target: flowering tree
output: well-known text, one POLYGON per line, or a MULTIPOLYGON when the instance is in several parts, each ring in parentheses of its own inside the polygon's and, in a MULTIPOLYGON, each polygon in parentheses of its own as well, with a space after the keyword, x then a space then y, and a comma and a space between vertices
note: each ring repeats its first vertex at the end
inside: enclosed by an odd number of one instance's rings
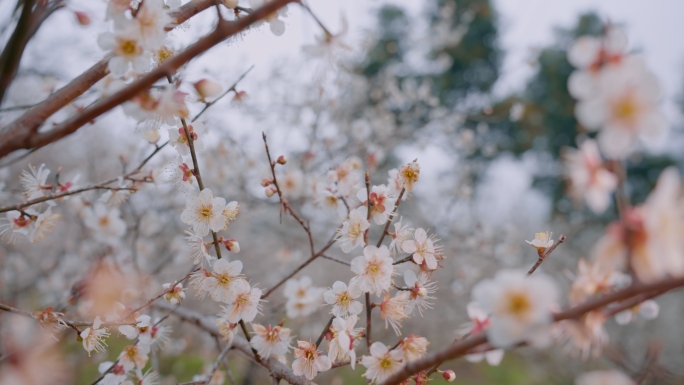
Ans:
MULTIPOLYGON (((3 247, 3 304, 0 359, 0 384, 67 384, 74 375, 59 350, 75 339, 83 346, 79 356, 103 356, 117 335, 129 340, 112 361, 99 362, 99 376, 88 381, 105 384, 158 384, 165 380, 152 359, 169 350, 181 337, 168 326, 174 319, 189 324, 179 330, 191 334, 195 328, 217 345, 210 365, 187 384, 222 384, 226 375, 232 383, 228 353, 235 350, 257 364, 277 383, 310 384, 322 374, 347 365, 371 384, 424 384, 437 377, 453 382, 457 374, 445 366, 457 357, 498 366, 507 350, 527 345, 543 350, 560 344, 585 359, 600 355, 608 340, 604 322, 614 316, 619 323, 628 323, 636 314, 656 318, 659 309, 653 298, 684 285, 684 250, 680 176, 675 168, 664 169, 645 203, 629 202, 623 160, 638 149, 639 140, 665 130, 666 123, 658 108, 659 86, 642 59, 626 50, 626 34, 608 23, 601 36, 580 36, 566 55, 575 68, 567 87, 577 101, 575 117, 592 135, 583 137, 578 149, 568 149, 564 156, 571 197, 598 214, 607 211, 615 198, 619 219, 607 226, 588 259, 581 259, 567 294, 552 274, 538 270, 567 237, 540 231, 528 244, 538 259, 531 267, 503 268, 475 285, 463 307, 471 322, 461 328, 434 317, 438 304, 436 275, 451 257, 433 229, 413 226, 403 212, 421 181, 421 166, 417 159, 383 173, 375 172, 378 148, 366 148, 366 165, 359 157, 331 153, 332 144, 318 145, 315 134, 303 156, 293 160, 272 150, 267 133, 262 133, 257 157, 232 137, 210 137, 210 122, 199 120, 215 104, 228 95, 239 105, 247 95, 238 87, 248 70, 227 87, 206 78, 187 81, 184 66, 224 40, 267 24, 274 35, 284 34, 287 3, 295 3, 317 22, 323 34, 317 45, 306 47, 307 54, 324 59, 332 70, 316 80, 324 85, 337 70, 338 51, 348 49, 340 34, 331 33, 304 4, 294 0, 250 0, 248 8, 235 1, 109 0, 101 16, 108 29, 96 39, 106 58, 34 105, 6 107, 16 115, 2 124, 0 154, 8 171, 37 149, 56 147, 70 135, 116 111, 124 113, 138 149, 145 142, 144 156, 131 151, 114 164, 106 158, 114 154, 104 146, 94 153, 108 168, 88 174, 102 179, 84 184, 75 172, 46 163, 3 174, 0 234, 8 245, 3 247), (246 212, 256 218, 260 206, 271 212, 277 206, 279 229, 282 244, 294 236, 305 241, 292 247, 307 255, 299 260, 243 246, 272 241, 265 223, 240 224, 246 212), (212 31, 182 49, 175 49, 169 31, 202 12, 215 14, 212 31), (413 316, 438 329, 458 330, 456 341, 431 341, 408 330, 401 324, 413 316), (318 287, 302 270, 325 261, 339 268, 324 275, 327 287, 318 287), (328 322, 317 329, 296 327, 315 312, 329 312, 328 322), (163 283, 156 281, 170 264, 182 271, 163 283), (287 271, 276 268, 280 258, 294 260, 287 271), (281 309, 273 297, 280 291, 285 300, 281 309), (164 166, 154 161, 165 154, 171 160, 164 166), (211 315, 193 309, 202 301, 211 315), (40 299, 27 295, 36 284, 40 299), (56 261, 46 268, 40 258, 56 261), (383 323, 390 334, 377 332, 383 323), (122 166, 111 178, 102 177, 122 166)), ((0 101, 5 100, 28 42, 47 18, 67 5, 60 0, 41 1, 23 0, 16 7, 16 19, 0 59, 0 101)), ((596 371, 579 375, 577 385, 634 384, 639 381, 617 371, 596 371)), ((421 110, 407 121, 455 120, 455 110, 436 118, 421 110)), ((428 84, 413 96, 428 105, 436 100, 428 84)), ((357 139, 368 141, 364 119, 355 119, 357 139)), ((91 23, 87 13, 73 12, 81 25, 91 23)), ((401 97, 384 99, 394 109, 401 97)), ((397 143, 400 133, 381 143, 397 143)), ((273 227, 273 215, 262 221, 273 227)))

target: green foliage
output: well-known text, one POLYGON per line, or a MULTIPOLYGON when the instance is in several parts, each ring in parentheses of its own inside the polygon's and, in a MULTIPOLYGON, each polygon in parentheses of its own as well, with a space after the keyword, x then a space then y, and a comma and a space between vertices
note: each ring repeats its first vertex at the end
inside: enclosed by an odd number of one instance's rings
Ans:
POLYGON ((483 93, 489 91, 499 75, 499 69, 503 55, 498 45, 498 39, 497 16, 489 0, 436 0, 430 14, 430 18, 433 23, 439 23, 441 18, 451 23, 452 33, 457 33, 461 27, 466 32, 457 44, 439 44, 430 54, 431 58, 436 59, 448 57, 450 64, 445 71, 434 76, 436 91, 443 104, 450 106, 454 105, 463 98, 473 93, 483 93), (451 15, 444 15, 447 11, 451 15))

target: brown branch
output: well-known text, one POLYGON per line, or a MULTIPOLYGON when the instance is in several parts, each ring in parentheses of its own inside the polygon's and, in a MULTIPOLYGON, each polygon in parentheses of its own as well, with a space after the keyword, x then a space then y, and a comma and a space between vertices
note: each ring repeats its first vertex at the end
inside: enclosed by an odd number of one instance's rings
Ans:
POLYGON ((192 122, 196 121, 205 111, 225 96, 232 91, 233 92, 237 91, 235 88, 240 81, 255 67, 251 66, 248 70, 243 73, 233 84, 233 85, 229 88, 222 94, 212 101, 205 103, 204 107, 192 120, 192 122))
POLYGON ((380 247, 385 237, 388 233, 389 228, 397 212, 399 206, 402 200, 402 198, 405 192, 405 188, 402 188, 402 189, 396 201, 393 211, 388 218, 382 233, 376 245, 376 247, 380 247))
MULTIPOLYGON (((232 343, 233 348, 262 366, 269 370, 272 375, 285 380, 293 385, 314 385, 314 383, 301 376, 295 376, 290 368, 272 357, 258 361, 252 352, 250 344, 243 338, 239 336, 235 336, 232 343)), ((184 321, 194 325, 214 336, 222 337, 214 321, 198 313, 183 307, 174 308, 170 305, 164 303, 160 303, 155 306, 170 311, 184 321)))
POLYGON ((321 258, 327 259, 347 266, 351 266, 352 265, 348 262, 332 257, 325 255, 320 255, 321 258))
POLYGON ((150 299, 142 305, 132 310, 127 314, 118 320, 122 320, 132 316, 134 314, 155 302, 155 301, 168 293, 172 292, 178 284, 183 282, 189 278, 191 274, 199 270, 199 269, 194 269, 189 272, 183 277, 178 280, 171 285, 170 285, 169 289, 165 290, 158 295, 150 299))
POLYGON ((365 292, 366 312, 366 331, 365 335, 367 347, 369 350, 372 343, 371 336, 371 314, 372 308, 370 300, 370 294, 368 291, 366 294, 365 292))
POLYGON ((297 221, 307 234, 308 239, 311 252, 311 256, 294 270, 262 295, 262 299, 267 297, 285 282, 326 252, 335 242, 335 235, 333 235, 327 244, 317 252, 315 253, 313 237, 309 227, 293 209, 283 196, 277 181, 275 170, 275 166, 277 163, 272 160, 267 141, 266 133, 262 132, 263 139, 267 156, 273 179, 273 185, 275 186, 282 208, 281 214, 284 212, 289 212, 292 217, 297 221))
POLYGON ((307 234, 308 239, 312 258, 314 257, 314 244, 312 235, 309 227, 293 209, 287 200, 283 195, 281 190, 278 184, 275 169, 277 163, 272 160, 265 132, 262 132, 263 139, 267 156, 273 179, 273 185, 275 186, 277 193, 279 197, 282 208, 281 215, 283 211, 284 212, 289 212, 292 217, 297 221, 307 234))
MULTIPOLYGON (((166 62, 120 91, 101 100, 46 132, 38 133, 38 127, 50 116, 105 76, 108 58, 103 60, 39 105, 30 109, 3 131, 3 141, 0 145, 0 157, 22 148, 30 149, 42 147, 73 133, 81 127, 120 104, 132 98, 141 92, 148 89, 158 80, 172 74, 187 62, 228 38, 238 33, 271 14, 283 6, 297 0, 275 0, 254 11, 248 15, 233 22, 219 24, 215 30, 189 47, 184 51, 170 58, 166 62)), ((176 24, 181 23, 194 14, 213 5, 213 0, 196 0, 183 7, 175 14, 176 24)))
POLYGON ((16 210, 19 211, 26 207, 52 200, 93 190, 101 190, 101 189, 114 191, 125 190, 135 191, 135 188, 111 187, 107 187, 107 185, 115 182, 122 178, 127 180, 131 180, 130 178, 141 171, 142 167, 163 148, 169 143, 167 142, 159 146, 156 146, 155 150, 149 155, 132 171, 121 176, 107 180, 98 184, 67 192, 38 198, 11 206, 0 207, 0 213, 16 210))
POLYGON ((316 346, 320 347, 321 342, 329 331, 333 321, 335 317, 333 315, 327 323, 319 337, 317 338, 316 342, 316 346))
POLYGON ((207 380, 202 383, 205 385, 209 385, 218 367, 225 356, 231 348, 231 344, 228 344, 220 353, 217 358, 210 372, 207 376, 207 380))
POLYGON ((393 265, 396 265, 408 262, 412 262, 413 260, 413 254, 411 254, 401 259, 394 262, 393 261, 393 265))
MULTIPOLYGON (((679 287, 684 286, 684 278, 669 278, 659 282, 647 285, 643 284, 635 284, 625 289, 602 296, 561 312, 554 314, 554 321, 559 321, 567 319, 576 319, 591 311, 596 310, 615 302, 622 301, 646 292, 661 291, 668 291, 679 287)), ((487 338, 484 333, 480 333, 459 341, 440 351, 431 354, 419 360, 414 361, 406 365, 399 371, 386 380, 382 385, 397 385, 412 375, 448 360, 457 358, 466 354, 472 349, 480 345, 487 343, 487 338)))
POLYGON ((285 277, 281 279, 278 283, 264 293, 261 298, 263 299, 270 295, 274 291, 283 284, 316 259, 324 254, 335 242, 334 235, 329 242, 320 250, 311 257, 305 261, 285 277))

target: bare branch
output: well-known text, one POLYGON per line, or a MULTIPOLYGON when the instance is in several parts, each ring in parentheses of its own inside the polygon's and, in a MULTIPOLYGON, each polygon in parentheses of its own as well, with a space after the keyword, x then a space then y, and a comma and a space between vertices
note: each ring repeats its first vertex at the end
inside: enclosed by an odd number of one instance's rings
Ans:
MULTIPOLYGON (((60 94, 59 100, 50 98, 36 107, 28 110, 25 114, 3 131, 3 141, 0 145, 0 157, 22 148, 30 149, 42 147, 73 133, 79 128, 150 87, 158 80, 172 74, 187 62, 228 38, 240 32, 283 6, 297 0, 276 0, 269 3, 234 22, 221 24, 212 32, 184 51, 170 58, 163 64, 120 91, 101 100, 48 131, 41 133, 36 132, 38 128, 48 117, 103 78, 106 72, 108 58, 100 62, 73 81, 73 86, 68 85, 53 95, 60 94), (42 107, 47 103, 51 107, 42 107)), ((199 8, 205 9, 214 4, 212 0, 192 2, 199 8)), ((189 8, 184 8, 176 14, 176 20, 182 22, 184 17, 190 14, 189 8)))
MULTIPOLYGON (((314 385, 314 383, 301 376, 296 376, 289 367, 283 364, 276 359, 271 357, 257 361, 247 340, 239 336, 234 336, 232 347, 247 357, 253 360, 270 371, 271 374, 285 380, 293 385, 314 385)), ((182 307, 176 308, 164 303, 160 303, 155 306, 170 311, 184 321, 190 323, 215 336, 222 337, 214 321, 196 312, 182 307)))
MULTIPOLYGON (((586 302, 570 309, 554 314, 554 321, 558 321, 568 319, 576 319, 591 311, 599 309, 616 302, 625 300, 646 292, 661 291, 668 291, 679 287, 684 286, 684 278, 669 278, 653 284, 636 284, 622 290, 614 292, 586 302)), ((466 354, 472 349, 488 342, 485 333, 479 333, 459 341, 440 351, 431 354, 419 360, 409 363, 383 383, 382 385, 397 385, 412 375, 448 360, 457 358, 466 354)))

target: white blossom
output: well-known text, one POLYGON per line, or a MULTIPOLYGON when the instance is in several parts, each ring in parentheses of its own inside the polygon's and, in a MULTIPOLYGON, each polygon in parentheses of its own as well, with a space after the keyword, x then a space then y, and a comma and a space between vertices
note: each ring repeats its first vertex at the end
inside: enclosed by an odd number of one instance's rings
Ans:
POLYGON ((338 230, 337 238, 341 248, 346 253, 347 253, 356 248, 364 245, 364 233, 370 226, 367 216, 368 212, 366 206, 361 206, 351 211, 348 218, 342 223, 342 228, 338 230))
POLYGON ((302 375, 311 381, 320 372, 328 371, 332 365, 331 360, 316 349, 316 345, 312 343, 304 341, 298 341, 298 347, 294 351, 294 355, 295 359, 292 364, 293 373, 296 375, 302 375))
POLYGON ((487 279, 480 282, 473 288, 473 299, 490 317, 490 326, 486 331, 490 343, 494 346, 500 348, 508 348, 520 342, 527 342, 535 346, 545 346, 550 342, 549 327, 553 320, 551 311, 557 305, 558 297, 558 290, 553 280, 540 272, 528 277, 524 270, 500 270, 494 279, 487 279))
POLYGON ((269 326, 263 326, 258 324, 252 323, 252 327, 254 331, 254 335, 250 342, 251 346, 256 349, 260 357, 266 359, 272 355, 283 355, 289 352, 291 336, 290 337, 291 330, 278 325, 273 327, 269 326))
POLYGON ((381 342, 374 342, 370 348, 370 356, 362 356, 362 365, 366 367, 367 371, 362 375, 369 380, 378 383, 382 383, 393 374, 397 372, 403 365, 403 356, 402 352, 396 349, 394 350, 390 350, 381 342))
POLYGON ((185 223, 192 226, 195 233, 203 236, 208 234, 210 230, 216 232, 221 230, 225 225, 226 219, 222 214, 226 204, 225 199, 220 197, 214 197, 210 189, 204 189, 198 195, 194 195, 187 197, 186 206, 181 215, 181 220, 185 223))
POLYGON ((357 315, 361 313, 363 309, 363 305, 355 299, 362 295, 362 291, 354 285, 347 286, 344 282, 336 281, 333 285, 331 289, 324 292, 323 297, 327 304, 333 305, 331 312, 335 317, 345 317, 349 315, 357 315))
POLYGON ((351 269, 356 275, 350 283, 350 286, 357 286, 361 291, 373 293, 379 295, 390 288, 394 271, 393 261, 389 254, 388 248, 384 245, 379 248, 372 246, 366 246, 363 251, 364 256, 358 256, 351 261, 351 269))

